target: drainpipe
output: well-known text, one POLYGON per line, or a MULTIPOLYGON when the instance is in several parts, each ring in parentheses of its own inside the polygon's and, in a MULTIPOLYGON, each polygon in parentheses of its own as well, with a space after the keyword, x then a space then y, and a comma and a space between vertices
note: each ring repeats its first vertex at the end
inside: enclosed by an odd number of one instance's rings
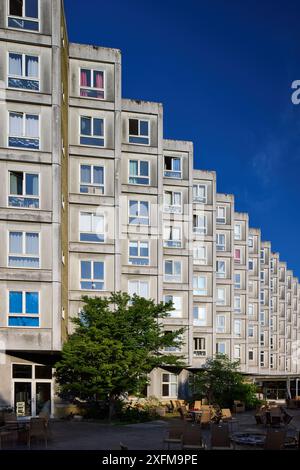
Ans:
POLYGON ((296 397, 299 396, 298 390, 299 386, 299 378, 296 378, 296 397))

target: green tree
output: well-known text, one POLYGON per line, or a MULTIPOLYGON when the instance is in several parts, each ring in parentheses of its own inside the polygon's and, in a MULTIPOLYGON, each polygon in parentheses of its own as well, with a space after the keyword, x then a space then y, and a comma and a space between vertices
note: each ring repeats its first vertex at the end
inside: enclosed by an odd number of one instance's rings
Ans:
POLYGON ((204 365, 203 370, 195 374, 194 379, 194 391, 197 396, 207 398, 209 404, 217 404, 222 407, 231 407, 234 400, 242 400, 249 406, 253 406, 257 403, 256 394, 256 386, 245 382, 244 377, 239 370, 240 362, 236 361, 231 362, 227 355, 220 354, 213 358, 209 358, 204 365))
POLYGON ((181 344, 182 329, 167 333, 163 331, 161 319, 165 318, 173 308, 172 302, 155 304, 155 302, 135 295, 131 297, 125 293, 114 293, 110 297, 100 298, 83 297, 84 304, 81 315, 73 320, 75 327, 74 333, 70 335, 63 347, 61 359, 56 365, 56 378, 59 385, 60 395, 72 400, 79 398, 83 400, 109 399, 110 405, 110 419, 113 412, 115 400, 126 392, 131 393, 136 393, 143 389, 148 381, 148 375, 154 367, 171 365, 184 366, 182 357, 174 354, 161 354, 163 348, 181 344))

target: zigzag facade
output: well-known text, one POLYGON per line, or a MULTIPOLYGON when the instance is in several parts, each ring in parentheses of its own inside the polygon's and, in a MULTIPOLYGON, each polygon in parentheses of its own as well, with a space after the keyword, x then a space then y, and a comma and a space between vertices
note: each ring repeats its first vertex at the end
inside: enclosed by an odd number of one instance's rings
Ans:
POLYGON ((1 176, 0 201, 0 337, 3 360, 0 364, 0 401, 3 405, 14 406, 19 414, 36 415, 46 402, 51 402, 51 413, 59 414, 60 405, 55 395, 53 366, 71 327, 70 318, 80 313, 82 294, 104 296, 114 291, 125 291, 162 301, 173 300, 175 308, 164 322, 166 331, 185 327, 182 350, 188 366, 182 370, 154 370, 147 393, 165 399, 187 396, 193 373, 203 367, 207 358, 221 352, 240 361, 242 372, 260 385, 265 395, 274 399, 297 394, 300 365, 296 359, 300 335, 300 289, 298 280, 269 243, 262 240, 260 230, 250 227, 248 214, 235 212, 234 196, 217 193, 216 173, 193 169, 193 146, 191 142, 163 139, 163 106, 158 103, 121 99, 121 54, 119 50, 68 43, 63 8, 59 0, 0 0, 0 73, 1 93, 0 172, 1 176))

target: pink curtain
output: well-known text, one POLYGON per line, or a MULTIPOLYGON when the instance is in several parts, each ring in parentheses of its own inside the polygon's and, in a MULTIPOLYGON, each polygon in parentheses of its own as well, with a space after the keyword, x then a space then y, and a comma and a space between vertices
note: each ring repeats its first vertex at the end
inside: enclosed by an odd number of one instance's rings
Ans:
POLYGON ((103 88, 103 73, 101 72, 95 72, 95 84, 96 88, 103 88))
POLYGON ((81 86, 87 86, 87 71, 85 70, 81 70, 81 86))

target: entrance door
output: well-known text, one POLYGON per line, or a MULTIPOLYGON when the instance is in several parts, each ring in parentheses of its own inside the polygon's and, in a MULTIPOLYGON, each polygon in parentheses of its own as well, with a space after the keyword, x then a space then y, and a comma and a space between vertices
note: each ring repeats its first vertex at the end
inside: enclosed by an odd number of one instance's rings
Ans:
POLYGON ((41 411, 47 411, 51 416, 51 383, 47 382, 36 382, 36 415, 38 416, 41 411))
POLYGON ((14 397, 15 411, 18 416, 31 416, 32 412, 32 382, 14 382, 14 397))

